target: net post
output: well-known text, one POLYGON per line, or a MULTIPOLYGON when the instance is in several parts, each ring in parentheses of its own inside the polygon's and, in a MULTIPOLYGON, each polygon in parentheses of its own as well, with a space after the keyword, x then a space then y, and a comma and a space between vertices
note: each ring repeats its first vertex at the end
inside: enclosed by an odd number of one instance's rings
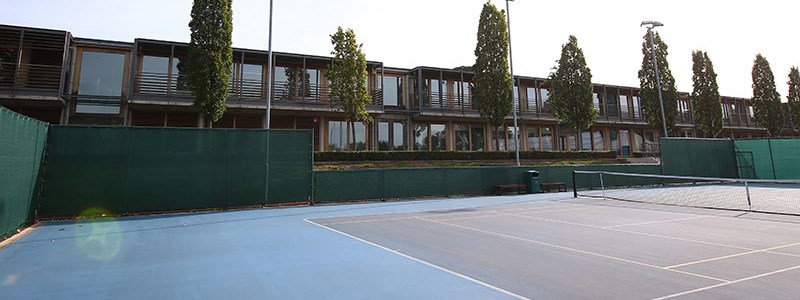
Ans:
POLYGON ((572 183, 574 198, 578 198, 577 185, 576 176, 576 172, 574 169, 572 172, 572 183))
POLYGON ((748 181, 746 180, 744 180, 744 182, 746 190, 748 206, 749 210, 752 211, 752 207, 751 198, 748 181))
POLYGON ((601 188, 602 193, 603 197, 603 200, 607 200, 605 190, 603 178, 603 172, 598 172, 599 176, 601 188))

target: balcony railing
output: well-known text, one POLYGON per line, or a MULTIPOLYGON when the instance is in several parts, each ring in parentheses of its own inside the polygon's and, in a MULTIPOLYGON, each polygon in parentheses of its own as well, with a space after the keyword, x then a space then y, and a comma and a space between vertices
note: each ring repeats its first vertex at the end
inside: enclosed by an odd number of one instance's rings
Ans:
POLYGON ((58 90, 61 79, 61 66, 26 64, 21 64, 18 69, 16 63, 0 63, 0 88, 7 89, 41 89, 58 90))
MULTIPOLYGON (((192 96, 187 84, 186 75, 171 75, 160 73, 141 72, 135 76, 135 94, 187 98, 192 96)), ((328 102, 330 98, 330 89, 317 84, 301 85, 292 85, 284 81, 278 81, 274 83, 272 94, 272 101, 286 101, 308 103, 319 103, 328 102)), ((259 101, 266 98, 266 91, 265 86, 260 80, 244 79, 239 79, 230 81, 229 100, 259 101)), ((370 91, 373 101, 373 105, 382 105, 382 90, 374 89, 370 91)))

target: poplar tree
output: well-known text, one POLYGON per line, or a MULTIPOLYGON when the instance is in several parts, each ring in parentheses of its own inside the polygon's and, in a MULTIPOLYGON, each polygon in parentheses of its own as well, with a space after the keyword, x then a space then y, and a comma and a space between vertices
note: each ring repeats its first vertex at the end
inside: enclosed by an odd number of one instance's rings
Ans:
POLYGON ((790 118, 795 131, 796 130, 800 130, 800 72, 797 67, 792 67, 790 70, 789 79, 787 83, 789 85, 788 102, 790 118))
POLYGON ((706 137, 716 137, 721 131, 723 127, 723 117, 721 107, 721 99, 718 86, 716 79, 717 75, 714 70, 712 63, 706 52, 697 50, 692 52, 693 66, 693 87, 692 98, 693 114, 698 127, 706 137))
POLYGON ((675 120, 678 114, 678 107, 677 103, 679 98, 674 78, 667 62, 668 48, 657 32, 653 32, 653 37, 656 55, 654 59, 649 37, 649 34, 645 33, 642 45, 643 60, 641 69, 638 74, 640 81, 640 96, 644 117, 651 126, 658 128, 662 128, 661 108, 659 102, 655 69, 653 67, 653 60, 655 59, 657 63, 659 71, 664 109, 664 113, 668 130, 674 128, 675 120))
POLYGON ((784 121, 779 94, 777 91, 773 73, 768 61, 760 53, 756 57, 752 70, 753 92, 753 103, 756 122, 759 126, 766 128, 771 136, 779 136, 783 127, 784 121))
POLYGON ((591 72, 587 65, 582 49, 578 45, 577 38, 571 35, 567 44, 563 45, 561 56, 553 70, 550 74, 548 80, 550 87, 550 102, 553 108, 554 112, 560 123, 565 124, 575 129, 578 134, 578 144, 582 144, 580 132, 593 124, 597 117, 598 113, 593 104, 593 89, 591 72))
POLYGON ((338 106, 342 108, 347 122, 351 128, 354 145, 355 129, 353 122, 361 122, 368 124, 372 122, 372 118, 366 110, 366 106, 372 103, 367 84, 368 75, 365 55, 362 51, 362 45, 357 43, 355 32, 351 29, 344 30, 339 26, 337 32, 330 36, 334 49, 331 53, 334 57, 324 74, 330 81, 330 102, 332 106, 338 106))
POLYGON ((232 75, 233 58, 232 43, 232 0, 194 0, 191 12, 191 20, 189 24, 191 32, 191 41, 188 48, 188 77, 187 83, 195 98, 194 104, 206 118, 209 123, 219 120, 225 112, 232 75))
MULTIPOLYGON (((493 127, 496 135, 513 107, 513 82, 509 72, 507 27, 505 13, 489 2, 486 2, 483 7, 480 17, 477 38, 477 45, 475 50, 476 60, 474 67, 475 94, 474 98, 476 107, 482 117, 493 127)), ((495 149, 499 149, 499 138, 495 138, 495 149)))

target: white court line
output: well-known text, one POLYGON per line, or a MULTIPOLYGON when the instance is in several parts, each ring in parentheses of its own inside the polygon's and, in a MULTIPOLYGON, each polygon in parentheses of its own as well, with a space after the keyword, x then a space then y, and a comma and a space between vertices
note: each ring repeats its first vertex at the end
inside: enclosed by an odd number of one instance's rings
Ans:
POLYGON ((411 256, 369 241, 362 239, 346 233, 311 221, 307 219, 303 220, 314 225, 340 234, 353 239, 398 255, 445 272, 488 288, 499 292, 517 299, 526 300, 531 300, 531 299, 517 294, 503 289, 479 280, 456 272, 434 264, 411 256))
POLYGON ((654 265, 617 257, 593 252, 549 243, 526 238, 519 237, 507 234, 489 231, 471 227, 422 218, 420 219, 434 223, 445 225, 486 234, 498 236, 506 238, 550 247, 589 255, 637 265, 672 272, 674 272, 697 277, 722 282, 729 282, 726 280, 679 270, 669 269, 654 265))
POLYGON ((796 243, 779 246, 764 249, 756 250, 751 251, 742 253, 723 256, 701 260, 686 263, 665 267, 669 269, 682 267, 697 264, 719 260, 731 258, 763 252, 772 253, 771 251, 794 246, 800 245, 800 242, 796 243))
POLYGON ((351 224, 368 223, 372 222, 389 221, 404 220, 413 219, 416 217, 410 216, 408 217, 387 218, 371 219, 360 220, 348 221, 336 222, 328 223, 324 223, 324 226, 335 225, 351 224))
POLYGON ((793 270, 800 269, 800 265, 788 268, 771 272, 731 281, 709 286, 692 290, 674 294, 665 296, 663 297, 655 298, 652 300, 660 300, 672 298, 686 295, 698 292, 738 283, 746 281, 760 278, 793 270))
POLYGON ((645 225, 663 223, 673 222, 678 221, 690 220, 713 217, 711 216, 694 216, 692 217, 670 219, 654 221, 635 223, 610 226, 603 227, 606 229, 610 229, 622 227, 633 226, 645 225))

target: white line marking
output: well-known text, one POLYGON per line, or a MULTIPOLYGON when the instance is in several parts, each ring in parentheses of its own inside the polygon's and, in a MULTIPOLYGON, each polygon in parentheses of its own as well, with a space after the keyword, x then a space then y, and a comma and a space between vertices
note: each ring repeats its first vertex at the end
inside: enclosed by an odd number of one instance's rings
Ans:
POLYGON ((717 278, 693 273, 679 270, 668 269, 658 266, 622 258, 569 247, 549 243, 515 236, 507 234, 489 231, 471 227, 432 220, 430 219, 420 218, 420 219, 431 222, 463 229, 507 238, 555 248, 589 255, 623 262, 662 270, 672 272, 680 273, 721 282, 729 282, 726 280, 717 278))
POLYGON ((672 298, 690 294, 715 288, 729 285, 760 278, 776 274, 794 270, 796 269, 800 269, 800 265, 788 268, 771 272, 731 281, 709 286, 679 293, 669 295, 662 297, 652 299, 655 300, 660 300, 672 298))
POLYGON ((800 243, 794 243, 786 245, 751 251, 742 253, 723 256, 701 260, 665 267, 665 268, 669 269, 682 267, 697 264, 719 260, 737 257, 747 255, 764 252, 772 253, 770 251, 776 250, 789 247, 800 245, 800 243))
POLYGON ((387 221, 406 220, 410 219, 414 219, 416 217, 410 216, 412 217, 400 217, 394 218, 372 219, 359 220, 349 221, 336 222, 328 223, 324 223, 325 226, 332 225, 354 224, 365 223, 376 222, 387 221))
POLYGON ((41 227, 47 224, 47 222, 37 222, 31 226, 22 230, 18 233, 1 242, 0 243, 0 250, 10 246, 15 242, 32 233, 41 227))
POLYGON ((354 236, 346 233, 311 221, 307 219, 303 220, 314 225, 337 233, 353 239, 398 255, 425 265, 445 272, 458 277, 464 279, 499 292, 517 299, 526 300, 531 300, 531 299, 517 294, 503 289, 479 280, 456 272, 445 268, 400 252, 363 239, 354 236))
POLYGON ((677 221, 679 221, 690 220, 713 217, 711 216, 695 216, 691 217, 681 218, 662 220, 645 222, 626 224, 610 226, 603 227, 606 229, 611 229, 615 228, 631 226, 646 225, 652 224, 665 223, 677 221))

